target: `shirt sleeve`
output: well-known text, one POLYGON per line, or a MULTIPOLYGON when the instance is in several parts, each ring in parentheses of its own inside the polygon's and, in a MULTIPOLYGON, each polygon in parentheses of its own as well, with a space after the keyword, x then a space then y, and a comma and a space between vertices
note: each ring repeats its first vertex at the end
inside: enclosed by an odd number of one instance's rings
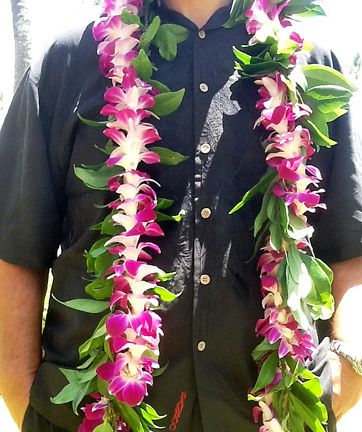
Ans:
POLYGON ((28 71, 19 85, 0 133, 0 201, 1 205, 0 218, 0 258, 10 263, 39 271, 49 268, 55 256, 61 237, 61 221, 62 217, 55 191, 54 180, 51 170, 51 154, 45 134, 45 125, 39 110, 39 101, 38 86, 32 77, 31 71, 28 71))

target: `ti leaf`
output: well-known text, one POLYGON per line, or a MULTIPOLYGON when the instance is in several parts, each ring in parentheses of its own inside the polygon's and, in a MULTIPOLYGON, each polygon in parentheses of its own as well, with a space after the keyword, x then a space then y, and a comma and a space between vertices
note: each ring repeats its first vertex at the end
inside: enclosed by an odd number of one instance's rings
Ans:
POLYGON ((155 104, 153 108, 152 107, 152 112, 159 117, 163 117, 171 114, 177 110, 181 104, 185 93, 185 89, 181 89, 181 90, 174 92, 161 93, 155 96, 155 104))
POLYGON ((270 342, 266 339, 265 339, 253 350, 252 355, 253 359, 257 362, 262 358, 268 353, 272 351, 276 351, 278 348, 278 343, 270 344, 270 342))
POLYGON ((325 85, 339 86, 351 91, 352 92, 356 91, 356 87, 351 83, 347 79, 343 74, 336 70, 328 66, 323 65, 311 64, 311 65, 302 66, 302 70, 307 80, 308 84, 308 90, 316 86, 325 85))
POLYGON ((174 200, 163 198, 158 198, 158 200, 156 210, 164 210, 169 208, 174 204, 174 200))
POLYGON ((67 307, 75 310, 93 314, 97 314, 103 312, 109 308, 109 302, 105 301, 100 301, 88 299, 77 299, 63 302, 58 299, 53 295, 52 296, 55 301, 67 307))
POLYGON ((122 21, 126 24, 135 24, 139 26, 141 26, 141 21, 139 16, 134 14, 132 14, 126 9, 124 9, 121 16, 122 17, 122 21))
POLYGON ((180 210, 180 211, 177 215, 173 215, 171 216, 159 211, 157 211, 157 222, 161 222, 170 221, 177 222, 177 223, 181 222, 184 218, 186 214, 185 210, 180 210))
POLYGON ((168 61, 172 61, 176 58, 177 54, 177 45, 184 41, 188 38, 188 30, 180 25, 170 24, 162 24, 159 28, 155 37, 153 43, 159 50, 161 57, 168 61))
POLYGON ((311 133, 314 144, 319 147, 331 147, 337 143, 337 142, 331 139, 328 135, 324 134, 316 124, 311 120, 306 120, 305 122, 307 126, 311 133))
POLYGON ((156 16, 148 27, 146 31, 141 35, 139 46, 140 50, 145 50, 143 51, 148 52, 149 46, 155 37, 160 27, 161 23, 159 16, 156 16))
POLYGON ((104 165, 102 165, 99 169, 95 169, 92 167, 87 167, 83 166, 79 167, 74 167, 74 171, 76 176, 90 189, 103 190, 108 190, 108 180, 114 176, 122 173, 122 168, 117 166, 110 168, 104 165))
POLYGON ((144 432, 144 429, 141 422, 139 417, 136 412, 134 408, 133 408, 128 405, 115 401, 115 404, 119 413, 126 423, 129 428, 134 432, 144 432))
POLYGON ((252 393, 255 393, 263 389, 269 385, 273 380, 275 376, 276 371, 279 359, 278 358, 278 354, 274 351, 267 359, 263 364, 261 369, 256 383, 253 389, 252 388, 252 393))
POLYGON ((160 147, 154 147, 150 148, 150 150, 156 153, 160 156, 160 162, 161 164, 170 165, 177 165, 183 162, 188 159, 188 156, 185 156, 179 153, 166 148, 160 147))
POLYGON ((94 430, 93 428, 93 432, 114 432, 114 430, 112 426, 107 422, 109 421, 105 421, 105 422, 100 425, 98 425, 94 430))
POLYGON ((253 0, 234 0, 233 3, 229 19, 228 20, 224 25, 225 28, 230 28, 235 26, 246 20, 245 12, 250 5, 252 4, 253 0))
POLYGON ((86 286, 85 291, 86 293, 92 297, 97 300, 104 300, 110 298, 111 294, 112 294, 114 285, 113 286, 113 281, 109 279, 105 279, 101 280, 97 280, 92 282, 86 286))
POLYGON ((229 214, 232 214, 241 209, 259 193, 264 193, 267 188, 272 181, 276 178, 277 174, 275 170, 268 170, 261 178, 258 183, 254 186, 245 194, 240 202, 234 206, 233 210, 230 210, 229 214))
POLYGON ((147 81, 148 83, 152 76, 153 70, 152 64, 148 56, 142 48, 139 52, 138 56, 133 60, 132 64, 137 71, 141 79, 147 81))
POLYGON ((181 295, 181 293, 177 294, 175 294, 171 292, 165 288, 160 286, 158 286, 153 289, 154 293, 158 295, 161 301, 166 302, 172 302, 181 295))
POLYGON ((78 113, 77 114, 77 115, 81 122, 87 125, 87 126, 96 127, 105 127, 108 122, 108 120, 106 121, 95 121, 84 118, 83 116, 78 113))
POLYGON ((299 418, 299 422, 301 421, 307 425, 313 432, 324 432, 325 430, 322 424, 315 414, 311 411, 310 406, 307 407, 301 400, 292 393, 289 395, 291 404, 295 407, 295 410, 298 414, 299 418))

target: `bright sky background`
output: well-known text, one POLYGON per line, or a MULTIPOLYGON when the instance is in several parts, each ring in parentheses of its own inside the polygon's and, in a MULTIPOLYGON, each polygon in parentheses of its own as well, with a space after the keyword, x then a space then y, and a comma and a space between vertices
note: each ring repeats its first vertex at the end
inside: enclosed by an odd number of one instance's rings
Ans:
MULTIPOLYGON (((356 51, 361 50, 362 30, 361 20, 362 12, 362 3, 358 0, 325 0, 325 8, 328 14, 328 18, 310 20, 308 25, 310 37, 327 47, 333 47, 343 61, 347 64, 351 64, 356 51)), ((95 18, 98 14, 92 0, 30 0, 31 7, 32 37, 32 59, 38 58, 44 48, 56 35, 82 23, 86 23, 95 18)), ((13 62, 13 49, 11 19, 10 0, 0 0, 0 37, 2 41, 2 64, 0 68, 0 89, 4 94, 6 100, 11 99, 12 91, 11 81, 13 62)), ((0 111, 0 125, 2 115, 0 111)))

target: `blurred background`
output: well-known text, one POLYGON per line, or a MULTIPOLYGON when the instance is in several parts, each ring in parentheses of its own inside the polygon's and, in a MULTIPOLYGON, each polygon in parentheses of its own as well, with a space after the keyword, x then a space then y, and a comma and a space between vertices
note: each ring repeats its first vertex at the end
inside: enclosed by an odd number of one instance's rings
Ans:
MULTIPOLYGON (((15 88, 25 70, 39 57, 44 49, 59 34, 80 25, 85 25, 97 17, 99 11, 98 0, 0 0, 0 39, 2 43, 2 60, 0 70, 0 127, 5 116, 15 88)), ((362 83, 362 73, 359 75, 362 49, 362 28, 361 21, 362 3, 357 0, 324 0, 323 4, 327 13, 327 17, 310 19, 309 23, 303 24, 307 36, 322 45, 335 51, 343 66, 346 74, 357 83, 362 83)), ((341 420, 338 427, 338 432, 348 432, 361 430, 362 402, 341 420)), ((12 422, 0 396, 0 432, 19 432, 12 422)))

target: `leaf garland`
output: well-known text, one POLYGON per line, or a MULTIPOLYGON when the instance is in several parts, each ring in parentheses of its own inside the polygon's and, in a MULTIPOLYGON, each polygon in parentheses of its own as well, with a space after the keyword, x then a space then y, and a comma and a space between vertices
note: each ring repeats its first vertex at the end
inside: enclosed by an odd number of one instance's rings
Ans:
POLYGON ((318 168, 308 164, 314 153, 322 147, 331 147, 337 143, 329 137, 328 124, 347 112, 349 100, 356 88, 339 72, 324 65, 299 66, 296 61, 298 53, 312 48, 294 29, 290 20, 324 14, 318 2, 312 0, 270 1, 256 0, 252 2, 235 1, 227 27, 244 21, 251 38, 248 44, 234 49, 236 60, 235 67, 242 79, 254 79, 259 88, 260 97, 255 106, 261 111, 255 125, 264 127, 270 134, 263 143, 268 169, 261 179, 229 213, 241 210, 256 194, 263 194, 262 206, 254 224, 254 235, 259 236, 257 244, 264 242, 258 262, 261 277, 264 317, 257 322, 256 333, 265 339, 254 349, 253 356, 260 372, 256 384, 248 397, 259 404, 253 410, 255 422, 262 416, 261 432, 273 431, 286 432, 324 432, 327 421, 327 410, 320 400, 322 389, 318 378, 307 369, 307 360, 312 358, 315 348, 310 331, 312 321, 331 318, 334 306, 331 290, 333 271, 314 255, 311 242, 314 229, 308 222, 307 213, 326 207, 321 202, 319 184, 322 178, 318 168))

